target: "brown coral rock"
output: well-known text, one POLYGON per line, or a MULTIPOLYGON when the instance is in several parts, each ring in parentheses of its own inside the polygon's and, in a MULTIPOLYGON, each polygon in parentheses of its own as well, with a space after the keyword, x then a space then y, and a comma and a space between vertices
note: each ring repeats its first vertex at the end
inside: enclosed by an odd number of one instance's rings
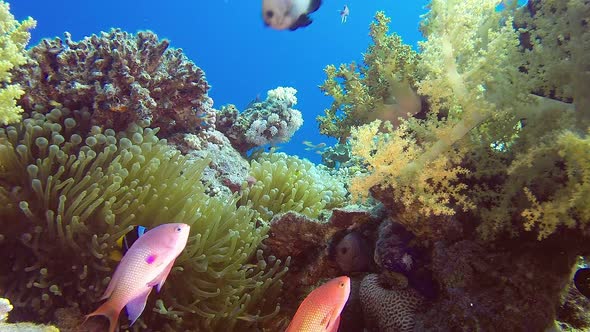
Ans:
POLYGON ((209 87, 203 71, 187 58, 180 49, 170 49, 168 41, 159 39, 153 32, 145 31, 134 35, 114 28, 110 32, 85 38, 76 43, 67 32, 64 39, 43 40, 29 51, 31 59, 27 65, 23 66, 15 73, 14 80, 22 85, 26 92, 20 102, 26 110, 33 110, 36 105, 58 104, 71 110, 90 109, 93 124, 123 131, 130 123, 140 120, 149 121, 153 127, 160 127, 160 134, 167 135, 178 132, 193 132, 205 125, 214 125, 215 116, 211 99, 207 94, 209 87))
POLYGON ((404 289, 396 287, 389 288, 380 281, 380 276, 376 274, 369 274, 362 280, 360 288, 360 297, 366 323, 374 324, 373 328, 381 332, 412 332, 415 324, 415 313, 422 303, 423 299, 418 292, 411 288, 404 289))

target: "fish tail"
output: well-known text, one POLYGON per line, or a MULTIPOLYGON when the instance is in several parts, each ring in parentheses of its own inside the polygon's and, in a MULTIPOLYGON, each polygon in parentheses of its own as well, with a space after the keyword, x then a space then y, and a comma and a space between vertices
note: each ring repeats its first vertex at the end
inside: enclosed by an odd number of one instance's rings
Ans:
POLYGON ((121 309, 116 306, 112 301, 106 301, 97 309, 93 312, 85 316, 84 323, 83 321, 82 326, 90 317, 97 316, 105 316, 109 321, 109 332, 114 332, 117 326, 119 316, 121 309))

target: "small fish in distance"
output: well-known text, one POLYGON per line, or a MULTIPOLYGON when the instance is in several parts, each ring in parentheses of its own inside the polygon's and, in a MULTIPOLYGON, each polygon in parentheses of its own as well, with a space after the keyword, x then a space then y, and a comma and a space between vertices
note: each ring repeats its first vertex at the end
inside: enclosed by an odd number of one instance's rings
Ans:
POLYGON ((341 19, 341 23, 346 23, 347 21, 348 16, 350 15, 350 11, 348 6, 346 5, 345 4, 343 8, 340 12, 341 19))
POLYGON ((288 29, 292 31, 309 25, 313 22, 308 15, 318 10, 321 5, 321 0, 263 0, 262 5, 262 14, 265 25, 278 30, 284 30, 288 29))

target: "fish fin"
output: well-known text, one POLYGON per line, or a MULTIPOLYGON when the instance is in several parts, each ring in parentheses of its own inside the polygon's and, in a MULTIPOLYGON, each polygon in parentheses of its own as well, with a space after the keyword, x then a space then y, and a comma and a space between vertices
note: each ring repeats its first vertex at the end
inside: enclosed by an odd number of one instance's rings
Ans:
POLYGON ((340 318, 339 320, 340 315, 339 314, 336 320, 334 318, 335 309, 331 310, 327 313, 326 314, 321 321, 321 325, 324 326, 324 330, 326 331, 330 331, 331 332, 335 323, 339 323, 340 318))
POLYGON ((306 15, 301 15, 298 19, 298 20, 293 23, 289 28, 289 30, 293 31, 299 28, 305 27, 309 26, 312 22, 312 20, 306 15))
POLYGON ((322 1, 320 0, 311 0, 308 9, 308 14, 317 11, 320 7, 322 3, 322 1))
POLYGON ((98 308, 93 312, 85 316, 82 326, 90 317, 97 316, 105 316, 109 321, 109 332, 114 332, 117 326, 119 316, 121 308, 119 308, 111 301, 107 301, 98 308))
POLYGON ((331 321, 331 317, 332 317, 333 310, 327 312, 320 322, 321 325, 327 327, 328 327, 331 321))
POLYGON ((102 300, 109 298, 113 292, 115 287, 118 283, 118 281, 120 278, 121 273, 119 268, 120 264, 115 270, 115 271, 101 299, 102 300))
POLYGON ((163 269, 161 273, 155 278, 146 285, 151 288, 152 287, 157 286, 157 292, 160 292, 161 288, 170 272, 174 264, 174 260, 168 264, 165 269, 163 269))
POLYGON ((152 288, 148 287, 141 293, 125 305, 128 317, 130 321, 130 327, 134 323, 144 310, 146 305, 147 299, 150 293, 152 288))
POLYGON ((338 330, 340 322, 340 315, 338 315, 338 316, 331 326, 331 329, 329 325, 327 328, 327 331, 330 332, 338 332, 338 330))

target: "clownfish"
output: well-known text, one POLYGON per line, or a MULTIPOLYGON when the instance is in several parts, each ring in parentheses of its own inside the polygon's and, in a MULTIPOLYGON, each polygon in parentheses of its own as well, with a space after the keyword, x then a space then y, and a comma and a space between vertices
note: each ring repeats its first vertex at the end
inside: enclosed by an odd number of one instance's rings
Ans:
POLYGON ((116 249, 112 251, 109 255, 109 259, 116 261, 120 261, 122 258, 133 244, 136 241, 148 231, 147 227, 136 225, 133 229, 124 235, 119 238, 116 242, 116 249))

